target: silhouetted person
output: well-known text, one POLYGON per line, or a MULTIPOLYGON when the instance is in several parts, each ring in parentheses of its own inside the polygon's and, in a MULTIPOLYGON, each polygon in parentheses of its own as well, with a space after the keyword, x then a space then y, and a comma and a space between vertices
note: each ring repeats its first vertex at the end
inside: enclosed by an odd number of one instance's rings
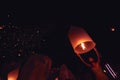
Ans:
POLYGON ((28 59, 26 63, 24 65, 20 72, 19 77, 18 75, 18 80, 47 80, 51 67, 52 63, 51 59, 47 56, 41 55, 31 55, 28 59))

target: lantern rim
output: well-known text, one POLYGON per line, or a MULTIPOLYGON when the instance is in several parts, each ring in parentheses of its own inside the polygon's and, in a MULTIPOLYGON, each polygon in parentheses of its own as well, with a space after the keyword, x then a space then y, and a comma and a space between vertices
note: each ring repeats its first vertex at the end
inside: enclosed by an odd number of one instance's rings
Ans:
POLYGON ((92 41, 87 41, 83 42, 82 42, 77 45, 76 46, 74 49, 74 52, 79 55, 79 54, 83 54, 88 52, 93 49, 96 45, 96 43, 92 41), (82 43, 84 43, 86 45, 86 49, 84 51, 81 46, 82 43))

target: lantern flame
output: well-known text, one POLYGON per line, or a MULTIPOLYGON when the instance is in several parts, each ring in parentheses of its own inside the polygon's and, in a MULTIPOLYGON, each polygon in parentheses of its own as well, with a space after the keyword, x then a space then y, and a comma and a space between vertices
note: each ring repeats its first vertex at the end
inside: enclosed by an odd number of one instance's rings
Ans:
POLYGON ((84 51, 86 48, 84 43, 81 43, 81 46, 84 51))

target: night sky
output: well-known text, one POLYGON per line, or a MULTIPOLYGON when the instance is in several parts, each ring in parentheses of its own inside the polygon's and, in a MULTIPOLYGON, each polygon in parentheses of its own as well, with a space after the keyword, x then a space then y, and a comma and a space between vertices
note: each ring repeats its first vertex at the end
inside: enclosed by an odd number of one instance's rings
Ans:
MULTIPOLYGON (((0 17, 0 64, 3 65, 11 61, 20 61, 27 56, 31 54, 44 54, 49 56, 53 61, 54 66, 58 66, 64 63, 68 65, 70 68, 75 67, 79 68, 80 67, 82 63, 77 57, 74 53, 68 39, 67 33, 70 27, 71 26, 75 26, 82 27, 88 32, 92 39, 96 42, 96 46, 98 50, 101 54, 103 58, 104 59, 115 67, 119 65, 120 57, 119 59, 120 47, 119 49, 120 41, 119 37, 120 35, 120 17, 118 9, 115 5, 111 7, 106 6, 106 7, 101 4, 93 4, 95 5, 89 4, 79 6, 70 4, 69 3, 69 8, 65 3, 64 6, 58 6, 56 7, 57 4, 54 5, 50 4, 42 5, 38 3, 36 5, 31 2, 22 4, 18 2, 20 4, 7 4, 8 6, 1 8, 0 17)), ((109 6, 111 5, 110 3, 109 6)))

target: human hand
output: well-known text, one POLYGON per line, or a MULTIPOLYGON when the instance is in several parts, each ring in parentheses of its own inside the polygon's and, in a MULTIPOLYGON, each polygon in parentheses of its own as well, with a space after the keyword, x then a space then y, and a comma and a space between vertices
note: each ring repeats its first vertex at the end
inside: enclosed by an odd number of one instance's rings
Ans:
POLYGON ((90 57, 89 60, 90 61, 92 66, 91 65, 91 69, 95 75, 96 79, 97 80, 108 80, 110 79, 106 76, 108 75, 105 75, 105 73, 103 71, 99 61, 95 62, 93 58, 90 57))

